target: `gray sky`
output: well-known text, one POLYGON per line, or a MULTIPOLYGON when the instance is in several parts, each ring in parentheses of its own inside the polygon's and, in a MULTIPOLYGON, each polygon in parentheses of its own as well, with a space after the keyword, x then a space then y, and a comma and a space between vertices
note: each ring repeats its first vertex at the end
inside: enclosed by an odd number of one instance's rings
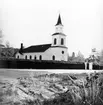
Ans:
POLYGON ((103 49, 103 0, 0 0, 0 29, 2 29, 4 36, 4 40, 8 40, 13 47, 20 47, 20 43, 23 43, 25 47, 32 45, 42 44, 46 44, 51 43, 52 39, 51 36, 55 31, 55 24, 56 24, 59 13, 61 14, 62 22, 64 26, 64 32, 67 36, 67 40, 66 45, 67 45, 69 54, 74 51, 75 52, 81 51, 85 56, 89 55, 91 48, 95 48, 94 47, 98 50, 103 49))

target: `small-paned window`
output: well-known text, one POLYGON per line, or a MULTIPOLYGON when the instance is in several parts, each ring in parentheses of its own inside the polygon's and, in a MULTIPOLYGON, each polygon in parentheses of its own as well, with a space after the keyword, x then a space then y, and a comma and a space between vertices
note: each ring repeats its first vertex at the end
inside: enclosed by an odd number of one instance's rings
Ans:
POLYGON ((40 55, 39 59, 42 60, 42 56, 40 55))
POLYGON ((55 56, 53 54, 52 59, 53 60, 55 60, 55 56))
POLYGON ((56 45, 57 41, 55 37, 54 41, 54 45, 56 45))
POLYGON ((32 59, 32 56, 30 54, 30 59, 32 59))
POLYGON ((61 41, 61 45, 64 45, 64 39, 62 37, 61 41))
POLYGON ((27 55, 26 54, 25 59, 27 59, 27 55))
POLYGON ((19 60, 19 55, 17 57, 19 60))
POLYGON ((34 60, 36 60, 36 56, 35 55, 34 60))

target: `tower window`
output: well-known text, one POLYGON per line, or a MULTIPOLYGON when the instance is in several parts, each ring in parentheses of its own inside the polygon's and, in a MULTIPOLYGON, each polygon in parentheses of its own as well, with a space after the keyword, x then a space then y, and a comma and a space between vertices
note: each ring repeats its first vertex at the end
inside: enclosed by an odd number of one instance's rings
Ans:
POLYGON ((32 59, 32 56, 30 54, 30 59, 32 59))
POLYGON ((65 44, 64 43, 64 39, 62 37, 61 41, 61 45, 65 44))
POLYGON ((27 59, 27 55, 26 54, 25 59, 27 59))
POLYGON ((53 54, 52 59, 55 60, 55 56, 53 54))
POLYGON ((54 44, 55 46, 57 41, 55 37, 54 42, 54 44))
POLYGON ((39 59, 42 60, 42 56, 40 55, 39 59))

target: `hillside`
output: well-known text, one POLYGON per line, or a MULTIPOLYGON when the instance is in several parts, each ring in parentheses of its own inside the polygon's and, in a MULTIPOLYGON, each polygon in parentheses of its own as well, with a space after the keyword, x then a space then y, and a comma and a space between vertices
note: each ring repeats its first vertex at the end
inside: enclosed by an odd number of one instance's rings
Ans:
MULTIPOLYGON (((22 75, 16 77, 16 78, 8 76, 0 76, 0 105, 76 105, 89 105, 89 103, 93 103, 91 102, 94 100, 90 99, 90 94, 92 98, 93 93, 92 95, 93 92, 96 93, 94 98, 98 100, 95 102, 99 102, 99 105, 102 105, 103 103, 102 104, 103 95, 100 93, 103 93, 102 91, 103 85, 102 84, 103 77, 103 73, 98 73, 98 77, 100 78, 94 80, 93 87, 94 87, 92 92, 90 91, 90 87, 91 83, 90 82, 87 78, 88 77, 87 74, 59 74, 44 72, 45 73, 39 71, 39 72, 28 73, 28 75, 23 75, 22 71, 21 73, 22 75), (97 99, 98 94, 100 99, 97 99), (82 103, 85 102, 86 104, 82 103), (97 83, 98 85, 95 84, 97 83), (88 99, 88 103, 87 102, 88 99)), ((91 76, 91 77, 92 78, 94 76, 91 76)), ((95 74, 91 74, 93 75, 95 74)))

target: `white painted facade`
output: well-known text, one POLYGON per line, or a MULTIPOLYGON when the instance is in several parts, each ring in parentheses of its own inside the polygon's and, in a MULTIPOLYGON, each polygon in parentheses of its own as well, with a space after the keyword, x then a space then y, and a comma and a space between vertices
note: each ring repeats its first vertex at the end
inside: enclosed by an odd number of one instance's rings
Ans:
POLYGON ((53 49, 52 47, 50 48, 44 52, 38 53, 23 53, 22 55, 19 53, 16 54, 16 58, 18 58, 19 55, 19 59, 26 59, 26 55, 28 60, 29 59, 40 60, 54 60, 63 61, 61 60, 66 61, 67 61, 68 56, 67 49, 65 48, 58 48, 54 47, 53 49), (55 59, 53 59, 53 56, 55 56, 55 59), (64 51, 64 54, 61 53, 64 51), (31 59, 30 57, 31 55, 31 59), (41 55, 41 59, 40 58, 41 55), (36 58, 35 59, 35 57, 36 57, 36 58))
MULTIPOLYGON (((68 51, 66 50, 68 50, 66 46, 66 36, 67 35, 63 34, 63 26, 60 22, 60 24, 56 25, 55 30, 55 34, 52 35, 52 40, 51 47, 49 47, 46 51, 42 52, 35 52, 29 53, 31 52, 27 53, 24 53, 20 54, 19 51, 16 55, 16 58, 21 59, 28 59, 41 60, 54 60, 63 61, 67 61, 68 59, 68 51), (27 58, 26 57, 27 55, 27 58)), ((60 14, 59 17, 60 19, 60 14)))
POLYGON ((59 34, 57 35, 53 35, 52 38, 52 46, 63 46, 63 47, 66 46, 66 36, 59 34), (54 45, 54 39, 58 40, 57 41, 56 45, 55 43, 54 45), (64 43, 63 45, 61 44, 61 40, 63 39, 64 43))

